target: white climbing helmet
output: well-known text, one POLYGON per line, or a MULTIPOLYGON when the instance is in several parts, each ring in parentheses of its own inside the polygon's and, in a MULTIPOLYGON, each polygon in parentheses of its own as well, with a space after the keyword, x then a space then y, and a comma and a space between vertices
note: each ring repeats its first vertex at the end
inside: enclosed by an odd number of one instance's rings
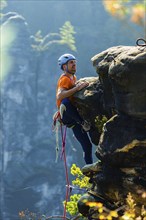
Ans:
POLYGON ((63 71, 62 66, 68 62, 70 60, 76 60, 75 56, 74 56, 71 54, 64 54, 58 59, 58 63, 61 69, 62 69, 63 71))

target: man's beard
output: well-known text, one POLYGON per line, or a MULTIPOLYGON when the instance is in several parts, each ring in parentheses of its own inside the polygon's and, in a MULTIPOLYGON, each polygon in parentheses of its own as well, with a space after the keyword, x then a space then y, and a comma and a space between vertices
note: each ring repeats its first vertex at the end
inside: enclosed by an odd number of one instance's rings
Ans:
POLYGON ((76 71, 77 70, 72 70, 70 71, 68 70, 69 73, 73 75, 75 75, 76 71))

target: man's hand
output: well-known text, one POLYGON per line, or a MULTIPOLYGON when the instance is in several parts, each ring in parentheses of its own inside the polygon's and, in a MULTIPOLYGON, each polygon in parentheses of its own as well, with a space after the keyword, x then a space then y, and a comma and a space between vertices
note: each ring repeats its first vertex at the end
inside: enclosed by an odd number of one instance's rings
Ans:
POLYGON ((90 84, 89 83, 84 81, 85 82, 77 82, 76 85, 77 91, 79 91, 85 87, 86 87, 90 84))
POLYGON ((88 82, 84 81, 80 82, 77 82, 76 85, 72 88, 68 90, 64 89, 65 88, 61 88, 58 90, 57 97, 56 95, 57 100, 61 100, 65 98, 69 97, 73 95, 78 91, 79 91, 85 87, 86 87, 90 84, 88 82))

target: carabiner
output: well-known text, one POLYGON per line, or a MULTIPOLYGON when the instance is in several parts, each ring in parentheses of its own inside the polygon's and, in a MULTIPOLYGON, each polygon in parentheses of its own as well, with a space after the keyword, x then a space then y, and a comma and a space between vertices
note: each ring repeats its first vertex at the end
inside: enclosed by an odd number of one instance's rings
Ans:
POLYGON ((146 40, 142 39, 143 38, 138 38, 136 42, 137 46, 146 46, 146 40), (142 43, 143 42, 145 43, 142 43))

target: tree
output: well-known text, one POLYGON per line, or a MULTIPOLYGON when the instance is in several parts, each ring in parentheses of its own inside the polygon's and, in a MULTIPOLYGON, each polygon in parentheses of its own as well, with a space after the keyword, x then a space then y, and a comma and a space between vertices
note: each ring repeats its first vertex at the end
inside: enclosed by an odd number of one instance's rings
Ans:
POLYGON ((58 33, 50 33, 43 37, 40 30, 34 35, 36 36, 31 36, 32 41, 33 39, 32 45, 33 49, 39 51, 43 51, 47 50, 50 46, 50 45, 54 44, 63 45, 63 44, 68 46, 72 51, 76 51, 77 50, 75 44, 75 40, 74 35, 75 33, 74 28, 71 24, 70 21, 66 21, 62 27, 60 28, 60 32, 58 33))
POLYGON ((128 19, 132 22, 142 27, 143 28, 145 28, 144 32, 146 38, 146 26, 145 22, 146 16, 146 0, 137 0, 136 2, 131 0, 103 0, 103 4, 106 10, 113 16, 119 19, 124 20, 128 19))

